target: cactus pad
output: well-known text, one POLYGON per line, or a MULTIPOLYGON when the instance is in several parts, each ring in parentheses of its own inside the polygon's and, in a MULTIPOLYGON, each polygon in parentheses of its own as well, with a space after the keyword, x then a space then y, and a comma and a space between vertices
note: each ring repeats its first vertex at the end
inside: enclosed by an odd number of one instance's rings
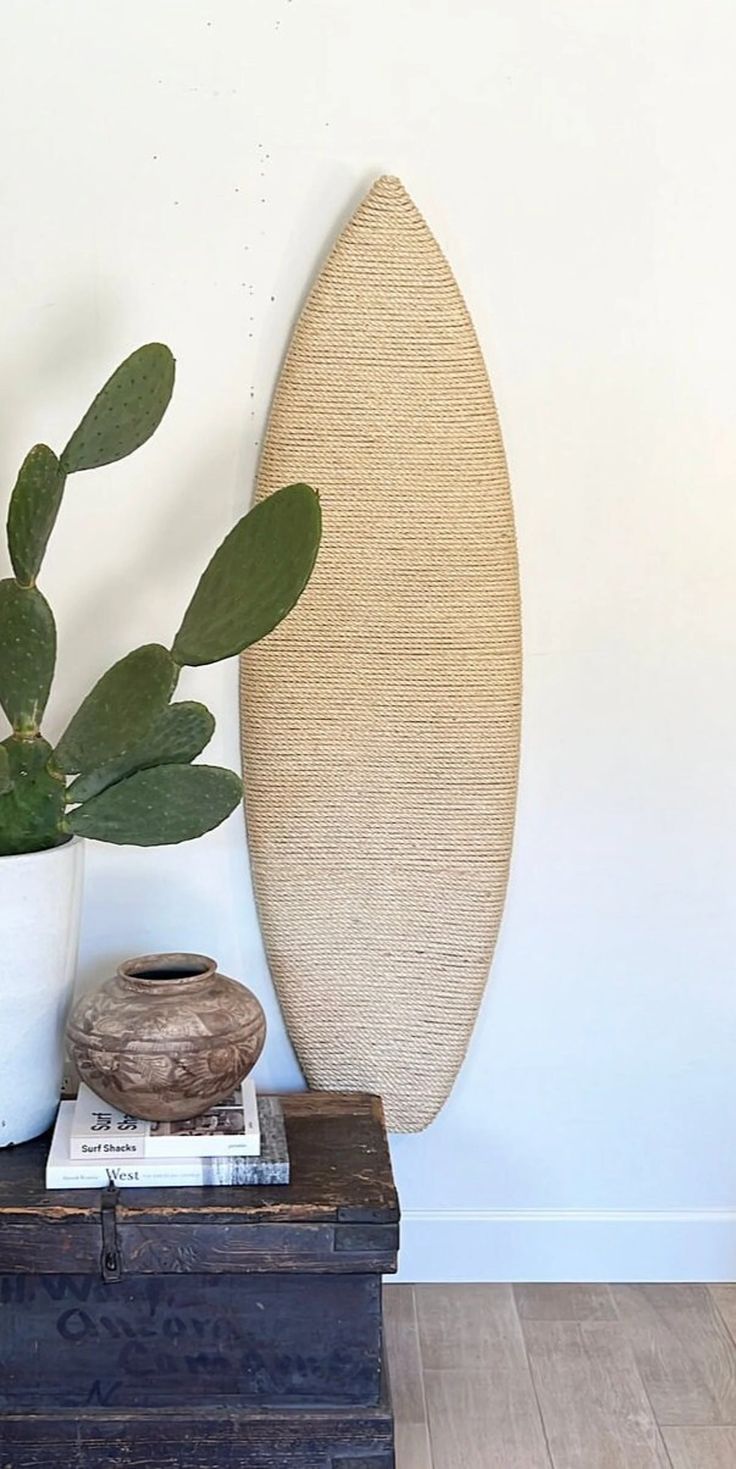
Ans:
POLYGON ((321 532, 321 515, 318 495, 307 484, 294 484, 275 492, 251 509, 232 530, 215 553, 200 580, 173 645, 173 656, 180 665, 200 665, 215 662, 238 654, 272 631, 294 606, 309 580, 319 547, 321 532))
POLYGON ((54 670, 56 654, 56 631, 53 614, 38 588, 23 588, 13 579, 0 580, 0 702, 14 729, 25 734, 36 733, 46 705, 54 670))
POLYGON ((83 802, 137 771, 161 765, 190 763, 205 748, 212 736, 215 726, 214 718, 203 704, 195 702, 182 702, 168 706, 152 725, 142 741, 130 752, 76 779, 68 789, 67 798, 72 803, 83 802))
POLYGON ((18 582, 27 587, 34 583, 39 571, 48 540, 56 519, 64 490, 65 476, 55 453, 43 443, 30 450, 20 469, 10 502, 7 527, 9 551, 14 572, 18 582))
POLYGON ((195 838, 217 826, 235 809, 242 796, 242 783, 233 772, 218 767, 173 764, 140 771, 111 787, 71 812, 67 818, 70 829, 80 835, 107 842, 145 846, 177 843, 195 838))
POLYGON ((119 661, 103 675, 82 704, 63 735, 54 753, 55 766, 66 774, 85 774, 132 751, 145 735, 168 703, 176 683, 178 671, 168 651, 159 644, 150 644, 135 650, 119 661))
POLYGON ((169 403, 174 385, 175 361, 168 347, 152 342, 136 350, 115 371, 96 397, 62 453, 61 464, 67 474, 108 464, 127 456, 148 440, 158 426, 169 403))

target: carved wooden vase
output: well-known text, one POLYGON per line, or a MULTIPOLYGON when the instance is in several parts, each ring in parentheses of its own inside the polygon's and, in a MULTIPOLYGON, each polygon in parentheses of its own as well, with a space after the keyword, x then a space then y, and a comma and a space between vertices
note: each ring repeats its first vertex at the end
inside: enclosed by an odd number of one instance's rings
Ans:
POLYGON ((75 1004, 67 1028, 70 1051, 82 1080, 101 1098, 121 1110, 146 1120, 167 1121, 193 1118, 228 1097, 250 1072, 264 1047, 266 1020, 258 998, 243 985, 217 972, 215 961, 197 954, 161 954, 129 960, 113 976, 75 1004))

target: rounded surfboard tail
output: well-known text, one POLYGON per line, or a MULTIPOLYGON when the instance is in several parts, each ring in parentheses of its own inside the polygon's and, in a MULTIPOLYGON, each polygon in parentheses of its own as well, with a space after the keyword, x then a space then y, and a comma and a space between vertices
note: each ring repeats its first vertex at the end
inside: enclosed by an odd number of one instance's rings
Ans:
POLYGON ((504 903, 513 832, 520 732, 521 662, 520 604, 512 504, 501 434, 481 351, 460 290, 432 234, 397 178, 377 180, 345 229, 315 282, 293 336, 275 396, 259 469, 258 497, 294 480, 307 480, 321 493, 324 539, 310 585, 290 619, 243 657, 242 728, 248 834, 255 888, 268 958, 288 1028, 310 1086, 380 1091, 393 1130, 420 1131, 434 1118, 451 1090, 467 1049, 487 978, 504 903))

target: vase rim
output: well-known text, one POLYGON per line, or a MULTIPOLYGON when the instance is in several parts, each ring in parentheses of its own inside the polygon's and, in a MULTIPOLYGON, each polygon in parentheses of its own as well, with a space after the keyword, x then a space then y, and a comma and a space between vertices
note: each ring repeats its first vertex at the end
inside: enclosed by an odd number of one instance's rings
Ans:
POLYGON ((211 980, 217 971, 217 961, 210 957, 199 953, 183 952, 167 952, 139 956, 125 960, 117 969, 118 976, 127 984, 146 993, 164 994, 172 987, 195 987, 211 980))
POLYGON ((17 862, 21 861, 34 862, 44 858, 49 858, 62 853, 67 853, 72 849, 77 849, 83 845, 84 838, 74 834, 64 841, 53 846, 28 852, 8 853, 0 855, 0 864, 4 862, 17 862))

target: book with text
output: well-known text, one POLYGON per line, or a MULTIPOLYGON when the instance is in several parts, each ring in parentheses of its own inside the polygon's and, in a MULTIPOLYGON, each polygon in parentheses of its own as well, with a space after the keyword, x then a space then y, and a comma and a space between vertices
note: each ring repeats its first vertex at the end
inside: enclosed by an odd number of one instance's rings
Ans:
POLYGON ((99 1157, 80 1160, 71 1156, 72 1128, 75 1102, 61 1101, 46 1167, 46 1186, 50 1189, 104 1188, 111 1184, 118 1188, 185 1187, 227 1185, 260 1185, 287 1184, 289 1180, 289 1160, 281 1106, 277 1098, 263 1097, 257 1100, 262 1147, 260 1156, 131 1158, 127 1161, 99 1157))
POLYGON ((148 1122, 128 1115, 105 1103, 82 1083, 74 1105, 70 1145, 70 1157, 79 1160, 121 1160, 168 1158, 197 1159, 208 1157, 258 1157, 261 1144, 257 1103, 253 1079, 247 1078, 242 1087, 215 1108, 190 1121, 168 1122, 148 1122))

